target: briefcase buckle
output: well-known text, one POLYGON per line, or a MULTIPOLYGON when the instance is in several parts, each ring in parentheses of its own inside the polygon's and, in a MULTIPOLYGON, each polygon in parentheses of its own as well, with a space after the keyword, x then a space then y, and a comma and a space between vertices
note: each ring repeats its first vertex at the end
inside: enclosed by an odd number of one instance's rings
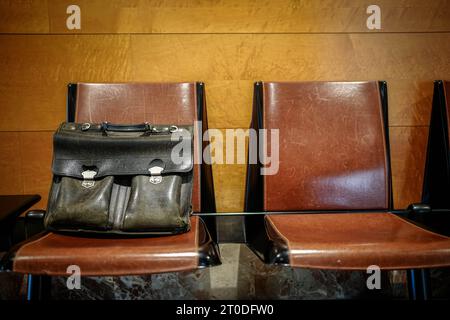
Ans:
POLYGON ((163 167, 158 166, 154 166, 149 169, 150 175, 149 182, 153 184, 158 184, 162 182, 162 178, 161 174, 164 169, 163 167))
POLYGON ((90 188, 94 187, 95 183, 94 178, 97 173, 96 171, 90 170, 85 170, 87 171, 83 171, 82 174, 83 178, 82 185, 84 188, 90 188))

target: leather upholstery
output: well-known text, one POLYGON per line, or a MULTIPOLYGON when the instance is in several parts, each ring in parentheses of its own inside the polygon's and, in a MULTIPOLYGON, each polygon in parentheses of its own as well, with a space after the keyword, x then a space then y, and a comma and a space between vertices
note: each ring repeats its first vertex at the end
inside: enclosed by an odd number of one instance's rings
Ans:
POLYGON ((329 269, 364 269, 373 264, 385 269, 422 268, 450 265, 450 239, 423 229, 401 218, 386 212, 391 206, 389 198, 390 191, 388 154, 389 150, 386 141, 382 106, 378 82, 306 82, 302 83, 263 83, 263 126, 267 129, 280 129, 280 167, 277 175, 264 176, 264 207, 266 211, 286 211, 317 210, 315 214, 270 215, 264 218, 270 251, 267 255, 269 262, 301 267, 329 269), (337 213, 333 214, 319 213, 323 210, 357 210, 373 210, 381 213, 337 213))
MULTIPOLYGON (((76 122, 88 122, 99 123, 106 121, 113 123, 142 123, 147 121, 152 124, 192 125, 197 118, 196 83, 113 83, 109 84, 91 83, 77 83, 76 122)), ((199 164, 194 166, 194 181, 192 202, 194 211, 200 212, 200 183, 199 164)), ((194 155, 197 155, 197 143, 194 143, 194 155)))
POLYGON ((197 114, 196 105, 196 98, 195 83, 115 83, 110 84, 88 83, 78 83, 77 88, 77 99, 76 118, 78 122, 89 122, 100 123, 105 120, 112 123, 141 123, 146 120, 151 124, 162 124, 173 123, 177 125, 191 125, 197 114))
MULTIPOLYGON (((129 275, 191 270, 203 265, 213 265, 220 264, 216 247, 212 242, 208 232, 200 218, 192 217, 190 231, 180 235, 149 238, 123 238, 107 239, 95 237, 81 237, 49 233, 11 251, 6 259, 4 265, 12 263, 11 271, 32 274, 66 275, 66 268, 73 264, 79 265, 83 275, 129 275)), ((197 117, 196 83, 179 83, 89 84, 79 83, 77 89, 76 122, 84 122, 137 123, 143 122, 182 125, 191 125, 197 117)), ((199 165, 194 165, 194 175, 193 206, 195 211, 200 210, 199 165)))
POLYGON ((289 265, 295 267, 330 269, 347 269, 364 270, 371 265, 376 265, 383 269, 399 269, 440 267, 450 265, 450 238, 426 230, 390 213, 340 213, 338 214, 320 214, 276 215, 266 216, 266 226, 269 237, 275 242, 276 248, 286 246, 289 251, 289 265))
MULTIPOLYGON (((388 209, 388 198, 387 159, 380 96, 377 82, 324 82, 284 83, 271 82, 263 84, 264 129, 280 129, 279 157, 280 161, 278 174, 264 176, 264 206, 267 211, 315 210, 362 209, 388 209)), ((270 139, 268 149, 271 150, 270 139)))
MULTIPOLYGON (((83 165, 97 168, 95 178, 116 175, 147 175, 150 164, 159 159, 164 167, 164 173, 187 173, 193 170, 193 156, 191 152, 179 157, 179 163, 175 162, 171 156, 173 148, 182 140, 172 138, 171 134, 157 134, 142 136, 141 132, 132 134, 133 141, 129 139, 131 134, 116 136, 104 135, 103 131, 97 127, 84 132, 80 128, 81 124, 63 123, 54 135, 52 169, 53 174, 60 176, 65 176, 82 179, 83 165)), ((184 142, 189 146, 193 145, 193 126, 178 126, 177 132, 181 135, 184 142)))
POLYGON ((199 246, 207 243, 198 243, 201 238, 204 242, 206 230, 198 217, 191 217, 191 231, 179 235, 148 238, 95 238, 49 233, 21 246, 17 252, 13 262, 13 272, 28 273, 39 275, 67 275, 67 267, 71 265, 78 265, 83 276, 133 275, 191 270, 198 268, 199 253, 199 246))

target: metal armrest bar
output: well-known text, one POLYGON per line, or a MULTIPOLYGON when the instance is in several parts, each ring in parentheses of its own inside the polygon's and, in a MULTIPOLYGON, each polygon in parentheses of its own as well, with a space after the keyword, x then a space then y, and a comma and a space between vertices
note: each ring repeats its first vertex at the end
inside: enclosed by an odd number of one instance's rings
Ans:
POLYGON ((384 213, 390 213, 402 216, 406 216, 411 214, 415 214, 419 215, 426 214, 426 215, 431 214, 450 213, 450 209, 433 209, 429 211, 425 212, 418 212, 411 210, 404 210, 319 210, 310 210, 288 211, 274 211, 244 212, 227 212, 205 213, 193 213, 193 215, 198 216, 240 216, 275 215, 298 214, 321 214, 328 213, 332 214, 347 213, 384 213))

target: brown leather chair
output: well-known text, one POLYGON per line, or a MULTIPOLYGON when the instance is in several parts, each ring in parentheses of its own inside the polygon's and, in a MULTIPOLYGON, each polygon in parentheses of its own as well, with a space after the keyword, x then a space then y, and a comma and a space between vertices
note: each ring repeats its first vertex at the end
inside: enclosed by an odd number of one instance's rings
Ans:
MULTIPOLYGON (((214 238, 214 219, 193 216, 191 230, 186 233, 172 236, 143 238, 117 238, 109 239, 93 237, 84 237, 47 232, 21 244, 11 251, 3 264, 11 271, 35 275, 67 275, 66 270, 69 265, 79 265, 82 276, 135 275, 190 270, 220 264, 217 245, 208 231, 207 224, 214 238)), ((68 121, 84 122, 139 123, 146 121, 150 123, 180 124, 193 124, 195 120, 202 120, 202 131, 207 130, 207 120, 204 87, 204 83, 125 83, 111 84, 80 83, 69 85, 68 106, 68 121)), ((214 194, 211 167, 197 164, 194 168, 194 180, 193 207, 195 212, 215 212, 214 194)))
POLYGON ((247 174, 246 201, 246 211, 273 212, 269 216, 246 216, 246 229, 249 246, 267 263, 306 268, 365 270, 372 265, 377 265, 383 270, 441 267, 450 265, 450 238, 423 228, 393 213, 387 110, 387 95, 386 82, 267 82, 255 84, 252 127, 256 129, 279 129, 279 170, 276 175, 259 176, 260 164, 249 164, 247 174))

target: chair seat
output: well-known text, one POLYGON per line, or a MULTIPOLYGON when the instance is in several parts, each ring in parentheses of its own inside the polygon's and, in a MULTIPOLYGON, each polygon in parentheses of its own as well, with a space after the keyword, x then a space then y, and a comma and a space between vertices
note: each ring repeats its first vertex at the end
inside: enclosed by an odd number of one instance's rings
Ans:
POLYGON ((15 272, 39 275, 67 275, 67 267, 71 265, 80 266, 81 274, 86 276, 138 275, 145 274, 191 270, 204 266, 205 260, 209 265, 220 264, 218 260, 217 249, 211 240, 202 220, 197 217, 191 217, 191 228, 189 232, 177 235, 157 237, 137 238, 99 238, 48 233, 22 245, 14 252, 9 254, 10 269, 15 272))
POLYGON ((450 238, 431 232, 393 214, 380 212, 381 213, 354 213, 269 215, 265 217, 266 231, 272 243, 272 251, 269 255, 274 263, 281 261, 293 267, 298 267, 328 269, 342 269, 365 270, 371 265, 376 265, 383 269, 400 269, 441 267, 450 265, 450 238))

